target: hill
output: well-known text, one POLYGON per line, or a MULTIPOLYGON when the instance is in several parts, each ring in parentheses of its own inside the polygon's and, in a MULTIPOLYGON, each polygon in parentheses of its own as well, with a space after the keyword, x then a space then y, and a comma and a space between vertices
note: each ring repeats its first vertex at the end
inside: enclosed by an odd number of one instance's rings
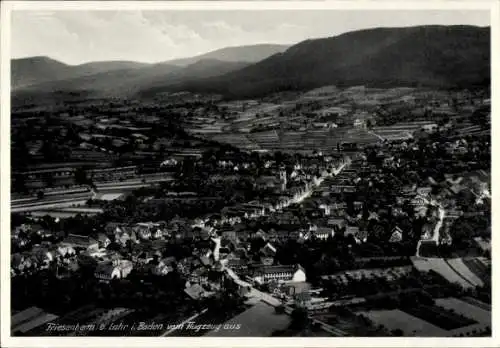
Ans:
POLYGON ((255 45, 240 46, 232 47, 228 47, 209 52, 208 53, 192 57, 172 60, 165 62, 169 64, 181 66, 187 66, 202 60, 215 60, 225 62, 240 62, 255 63, 271 56, 277 53, 280 53, 286 50, 289 46, 285 45, 265 44, 259 44, 255 45))
POLYGON ((478 85, 486 85, 490 83, 490 29, 471 26, 420 26, 401 28, 379 28, 350 32, 334 37, 304 41, 264 60, 237 71, 217 77, 170 86, 157 86, 141 91, 143 97, 164 91, 187 90, 198 92, 222 93, 229 97, 237 97, 262 96, 273 92, 310 89, 326 85, 348 86, 359 85, 378 87, 406 86, 410 87, 425 86, 440 88, 467 87, 478 85))
POLYGON ((147 64, 127 61, 118 61, 94 62, 77 65, 69 65, 47 57, 39 57, 15 59, 11 60, 11 85, 13 89, 21 88, 49 81, 55 81, 97 74, 102 72, 126 69, 135 69, 147 66, 147 64))
POLYGON ((221 75, 248 66, 249 63, 235 62, 224 62, 212 59, 204 59, 184 67, 163 63, 153 64, 140 68, 134 67, 126 69, 113 70, 92 74, 29 85, 15 91, 13 101, 18 102, 29 99, 33 102, 40 99, 51 100, 59 102, 66 97, 71 98, 79 95, 91 97, 116 97, 131 96, 145 89, 162 88, 169 85, 221 75))

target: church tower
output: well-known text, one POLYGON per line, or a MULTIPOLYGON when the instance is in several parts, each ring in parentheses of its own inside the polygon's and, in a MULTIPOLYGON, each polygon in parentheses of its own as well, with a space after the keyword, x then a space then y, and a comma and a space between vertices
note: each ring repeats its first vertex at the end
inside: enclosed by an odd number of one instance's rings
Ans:
POLYGON ((283 168, 281 168, 279 174, 280 175, 281 191, 285 191, 286 190, 287 180, 286 170, 283 168))

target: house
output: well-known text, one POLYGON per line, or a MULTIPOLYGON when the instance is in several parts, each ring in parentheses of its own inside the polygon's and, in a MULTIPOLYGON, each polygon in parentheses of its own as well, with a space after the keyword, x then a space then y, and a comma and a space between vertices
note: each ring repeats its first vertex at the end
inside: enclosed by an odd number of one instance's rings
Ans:
POLYGON ((356 236, 357 236, 360 230, 359 231, 359 227, 355 226, 348 226, 346 227, 345 236, 351 235, 356 236))
POLYGON ((28 224, 27 226, 26 224, 26 229, 30 232, 35 233, 39 235, 45 231, 45 227, 44 229, 40 224, 28 224))
POLYGON ((127 260, 114 260, 112 261, 105 261, 97 264, 97 266, 94 272, 94 276, 98 279, 102 281, 109 281, 113 279, 118 279, 127 277, 130 272, 132 271, 133 267, 132 262, 127 260))
POLYGON ((121 232, 122 231, 121 228, 123 224, 115 222, 110 222, 108 223, 107 223, 104 229, 106 234, 109 236, 111 235, 115 235, 117 232, 121 232))
POLYGON ((247 270, 248 268, 247 261, 238 257, 232 256, 233 257, 228 257, 224 262, 225 266, 231 269, 236 272, 242 272, 247 270))
POLYGON ((157 264, 153 271, 154 274, 159 275, 165 275, 174 270, 175 257, 165 257, 167 258, 160 259, 157 264))
POLYGON ((430 195, 431 191, 432 193, 432 188, 430 187, 420 187, 416 189, 417 193, 417 194, 424 197, 430 195))
POLYGON ((226 229, 219 231, 219 232, 222 238, 228 240, 233 241, 235 242, 237 237, 236 236, 236 231, 233 229, 226 229))
POLYGON ((102 249, 92 250, 87 251, 86 254, 94 258, 99 259, 103 259, 107 257, 109 252, 109 251, 103 248, 102 249))
POLYGON ((461 192, 465 187, 463 185, 459 184, 453 184, 452 186, 448 188, 451 194, 457 194, 461 192))
POLYGON ((195 259, 192 257, 185 257, 187 258, 180 259, 177 263, 177 269, 180 274, 184 275, 188 275, 193 267, 194 262, 195 264, 195 259))
POLYGON ((63 257, 73 255, 75 255, 76 252, 74 248, 70 245, 59 243, 57 246, 57 254, 63 257))
POLYGON ((312 235, 317 238, 321 240, 325 240, 329 238, 329 237, 333 237, 335 233, 333 228, 331 227, 319 227, 315 230, 317 231, 312 232, 312 235))
POLYGON ((188 279, 190 283, 195 284, 203 284, 207 283, 208 279, 207 271, 204 267, 200 267, 195 269, 189 274, 190 275, 188 279))
POLYGON ((358 128, 362 128, 366 127, 366 120, 360 118, 356 118, 353 123, 353 126, 358 128))
POLYGON ((99 233, 97 236, 97 238, 98 244, 100 248, 107 248, 107 247, 111 242, 111 240, 103 233, 99 233))
POLYGON ((356 234, 355 235, 355 239, 357 244, 364 243, 367 241, 368 237, 368 231, 365 229, 360 229, 358 233, 356 234))
MULTIPOLYGON (((36 233, 42 240, 45 239, 51 238, 53 235, 54 234, 50 231, 45 229, 39 225, 41 227, 39 227, 35 229, 36 233)), ((37 226, 36 225, 32 225, 35 226, 37 226)))
POLYGON ((54 261, 56 254, 57 256, 57 251, 52 251, 47 248, 48 247, 40 246, 34 246, 31 251, 31 255, 35 258, 40 265, 47 266, 50 262, 54 261))
POLYGON ((227 246, 223 246, 222 247, 223 243, 221 243, 221 247, 219 249, 219 254, 221 259, 224 258, 226 258, 231 252, 231 247, 227 246))
POLYGON ((19 234, 15 235, 17 234, 12 233, 11 238, 12 241, 17 247, 22 248, 28 245, 29 243, 29 239, 26 237, 19 234))
POLYGON ((133 228, 133 230, 136 234, 141 240, 148 240, 151 238, 152 234, 151 232, 154 227, 152 223, 137 223, 133 228))
POLYGON ((262 238, 265 242, 268 238, 268 233, 265 232, 261 229, 260 229, 255 233, 250 236, 254 239, 262 238))
POLYGON ((355 211, 359 211, 361 210, 363 206, 363 202, 358 201, 354 201, 353 204, 355 211))
POLYGON ((112 279, 117 279, 121 278, 120 270, 116 267, 110 262, 104 262, 99 264, 98 264, 94 273, 94 276, 98 279, 104 281, 108 281, 112 279))
POLYGON ((11 255, 11 271, 14 271, 14 273, 23 273, 24 270, 32 266, 31 260, 25 255, 20 253, 16 253, 11 255))
POLYGON ((434 123, 430 124, 422 125, 421 130, 426 132, 429 133, 435 132, 438 128, 438 125, 434 123))
POLYGON ((253 273, 253 280, 258 283, 266 283, 273 280, 277 281, 294 282, 306 282, 306 277, 305 270, 299 265, 277 265, 273 266, 261 266, 255 269, 253 273))
POLYGON ((214 260, 212 256, 212 252, 210 251, 204 254, 200 255, 199 259, 202 265, 207 266, 208 266, 212 265, 214 260))
POLYGON ((345 223, 344 219, 337 219, 331 218, 333 219, 328 219, 327 224, 328 227, 334 228, 336 227, 340 229, 345 225, 345 223))
POLYGON ((143 264, 147 264, 151 262, 155 257, 155 256, 158 257, 159 256, 155 254, 153 250, 149 250, 139 249, 143 251, 140 251, 132 256, 132 260, 137 263, 143 264))
POLYGON ((167 232, 166 234, 164 230, 164 229, 161 228, 157 226, 155 226, 151 231, 151 238, 154 239, 161 239, 167 235, 168 236, 167 232))
POLYGON ((331 212, 330 210, 330 206, 326 204, 321 204, 319 207, 320 211, 321 209, 324 216, 329 216, 331 212))
POLYGON ((390 236, 389 242, 393 243, 400 242, 402 241, 403 237, 403 232, 397 225, 392 231, 391 238, 390 236))
POLYGON ((115 232, 115 242, 123 246, 126 246, 128 240, 130 240, 133 242, 137 242, 137 239, 135 231, 133 231, 131 227, 126 226, 122 226, 120 229, 115 232))
POLYGON ((410 204, 415 207, 422 207, 426 205, 427 204, 425 199, 421 197, 417 196, 411 200, 410 204))
POLYGON ((260 259, 262 264, 267 265, 272 265, 274 262, 274 258, 276 254, 276 249, 273 245, 268 242, 265 246, 260 249, 260 259))
POLYGON ((69 246, 76 250, 79 249, 84 249, 88 250, 92 249, 95 250, 99 248, 99 246, 98 241, 88 236, 85 236, 73 234, 69 234, 61 243, 62 245, 69 246))

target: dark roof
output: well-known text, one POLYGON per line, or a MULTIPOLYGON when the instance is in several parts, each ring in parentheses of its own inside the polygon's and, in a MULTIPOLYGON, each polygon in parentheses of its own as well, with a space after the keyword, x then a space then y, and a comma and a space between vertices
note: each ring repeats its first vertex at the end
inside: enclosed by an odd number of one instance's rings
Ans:
POLYGON ((69 244, 80 247, 87 247, 93 244, 97 243, 97 241, 89 236, 85 236, 73 234, 69 234, 67 238, 65 238, 63 242, 67 244, 69 244))
POLYGON ((292 273, 296 271, 299 267, 300 266, 294 265, 274 265, 272 266, 261 266, 256 269, 257 274, 258 273, 268 274, 279 273, 288 273, 286 272, 292 273))
POLYGON ((318 227, 316 231, 315 230, 314 234, 322 234, 327 233, 325 234, 329 234, 334 230, 330 227, 318 227))
POLYGON ((100 241, 104 241, 108 239, 109 239, 105 234, 101 233, 100 232, 97 236, 97 239, 100 241))
POLYGON ((98 264, 95 270, 95 273, 100 274, 106 274, 111 275, 114 269, 115 268, 111 262, 104 262, 98 264))
POLYGON ((268 243, 263 247, 262 247, 260 251, 264 256, 273 257, 276 255, 276 248, 270 244, 268 243))

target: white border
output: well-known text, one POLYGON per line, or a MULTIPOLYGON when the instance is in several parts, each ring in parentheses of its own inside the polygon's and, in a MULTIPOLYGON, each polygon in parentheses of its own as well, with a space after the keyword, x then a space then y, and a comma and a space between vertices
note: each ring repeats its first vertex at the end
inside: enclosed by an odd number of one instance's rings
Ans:
MULTIPOLYGON (((126 338, 50 337, 24 338, 10 337, 10 194, 10 11, 15 10, 110 10, 114 9, 127 10, 273 10, 315 10, 322 9, 363 10, 429 10, 433 9, 438 10, 491 10, 492 71, 492 154, 500 153, 499 140, 493 136, 497 131, 499 124, 495 117, 500 109, 500 86, 495 78, 500 76, 499 64, 500 60, 499 44, 500 2, 493 0, 465 1, 344 1, 323 2, 313 1, 252 1, 182 1, 176 2, 138 1, 63 1, 3 1, 1 8, 1 75, 0 160, 0 210, 1 232, 0 236, 1 256, 1 331, 0 347, 103 347, 107 346, 124 347, 161 347, 168 346, 217 347, 254 347, 258 346, 281 347, 355 347, 363 346, 380 347, 442 347, 487 347, 500 346, 496 327, 500 317, 496 298, 493 297, 492 325, 493 331, 493 338, 361 338, 357 337, 343 338, 190 338, 126 338)), ((493 266, 492 283, 494 295, 500 268, 493 266)), ((500 172, 494 157, 492 157, 492 178, 500 178, 500 172)), ((495 183, 492 183, 493 210, 494 213, 498 195, 495 183)), ((492 231, 496 231, 498 215, 493 213, 492 221, 492 231)), ((496 250, 497 239, 492 233, 493 250, 496 250)))

